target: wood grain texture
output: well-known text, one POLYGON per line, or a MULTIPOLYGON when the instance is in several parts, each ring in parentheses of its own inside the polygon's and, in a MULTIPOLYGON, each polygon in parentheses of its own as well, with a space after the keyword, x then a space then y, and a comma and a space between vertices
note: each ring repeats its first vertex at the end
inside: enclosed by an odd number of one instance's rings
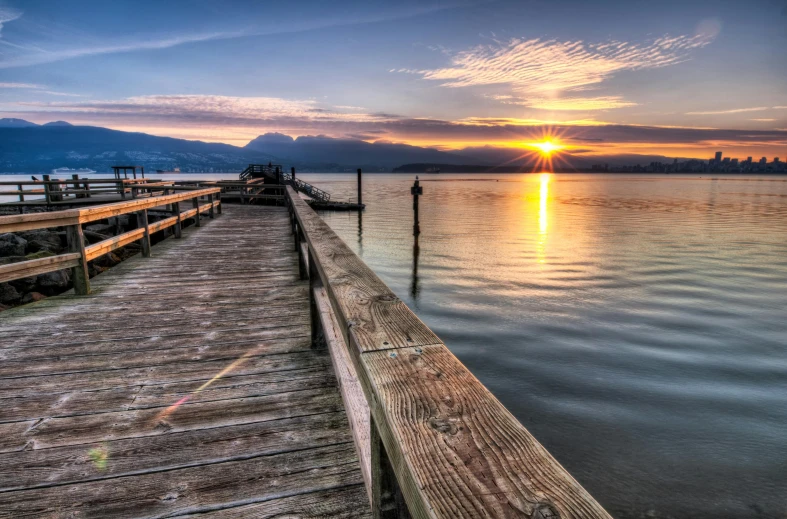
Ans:
MULTIPOLYGON (((222 218, 202 220, 202 229, 183 229, 181 239, 168 239, 152 247, 152 258, 136 256, 92 279, 91 296, 64 295, 3 312, 0 325, 0 517, 155 517, 177 515, 260 517, 283 513, 369 517, 369 507, 358 460, 328 352, 310 348, 308 283, 300 280, 285 208, 246 206, 225 207, 222 218)), ((211 206, 204 202, 198 210, 208 215, 211 206)))
POLYGON ((361 355, 368 385, 374 395, 372 413, 403 492, 414 517, 511 517, 610 518, 604 510, 472 374, 442 345, 387 352, 372 352, 361 355))

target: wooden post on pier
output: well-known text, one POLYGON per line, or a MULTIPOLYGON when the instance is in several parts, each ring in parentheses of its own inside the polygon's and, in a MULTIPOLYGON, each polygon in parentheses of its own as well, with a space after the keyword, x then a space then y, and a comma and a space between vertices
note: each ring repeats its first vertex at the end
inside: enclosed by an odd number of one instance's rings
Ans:
POLYGON ((296 172, 295 167, 291 167, 291 177, 293 181, 295 180, 296 176, 296 172))
POLYGON ((72 280, 75 293, 78 295, 89 295, 90 289, 88 266, 85 251, 83 230, 80 222, 66 227, 67 250, 71 253, 76 253, 80 254, 79 263, 71 269, 72 280))
POLYGON ((147 208, 142 210, 137 212, 138 226, 144 229, 143 239, 141 240, 142 252, 143 257, 151 257, 151 245, 149 224, 147 208))
POLYGON ((420 186, 418 177, 417 175, 414 184, 411 188, 411 193, 413 196, 413 204, 414 218, 413 235, 415 238, 415 246, 418 247, 418 238, 420 234, 419 211, 419 195, 423 195, 423 188, 420 186))
POLYGON ((358 205, 362 205, 362 171, 359 167, 359 169, 357 169, 357 201, 358 205))

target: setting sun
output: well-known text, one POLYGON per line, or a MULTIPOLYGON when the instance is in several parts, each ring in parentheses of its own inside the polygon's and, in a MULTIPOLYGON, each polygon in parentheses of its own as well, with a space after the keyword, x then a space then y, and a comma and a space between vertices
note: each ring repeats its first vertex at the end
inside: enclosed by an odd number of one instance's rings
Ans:
POLYGON ((562 146, 556 144, 550 141, 542 141, 544 142, 532 143, 531 145, 539 150, 543 155, 549 155, 554 152, 562 148, 562 146))

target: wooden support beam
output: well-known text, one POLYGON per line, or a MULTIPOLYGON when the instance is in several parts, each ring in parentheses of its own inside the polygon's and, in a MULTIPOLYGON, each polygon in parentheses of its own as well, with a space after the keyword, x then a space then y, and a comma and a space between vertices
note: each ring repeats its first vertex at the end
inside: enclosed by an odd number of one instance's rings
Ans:
POLYGON ((192 199, 193 206, 196 210, 195 217, 195 227, 200 227, 201 225, 201 220, 199 200, 198 197, 196 197, 192 199))
POLYGON ((176 217, 176 223, 174 227, 174 237, 179 240, 182 236, 182 223, 180 210, 180 206, 179 202, 172 203, 173 212, 176 217))
POLYGON ((86 295, 90 293, 90 287, 87 260, 87 256, 85 250, 83 230, 81 224, 77 224, 66 227, 67 245, 68 251, 72 253, 78 253, 80 256, 78 265, 73 266, 71 271, 73 284, 75 293, 79 295, 86 295))
POLYGON ((143 257, 151 257, 151 248, 150 231, 148 219, 148 213, 146 209, 144 209, 138 212, 137 211, 138 227, 143 228, 143 236, 141 240, 142 253, 143 257))

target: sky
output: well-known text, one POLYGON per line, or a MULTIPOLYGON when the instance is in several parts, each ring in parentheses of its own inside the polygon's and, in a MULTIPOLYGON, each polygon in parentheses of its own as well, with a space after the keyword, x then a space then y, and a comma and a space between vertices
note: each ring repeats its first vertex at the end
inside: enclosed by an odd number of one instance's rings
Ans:
POLYGON ((56 120, 173 137, 241 145, 266 132, 389 141, 448 149, 483 146, 524 147, 547 139, 575 151, 593 154, 661 154, 666 156, 707 158, 717 150, 736 157, 787 156, 787 0, 541 1, 422 0, 418 1, 233 1, 229 0, 159 1, 82 1, 0 0, 0 117, 17 117, 40 123, 56 120))

